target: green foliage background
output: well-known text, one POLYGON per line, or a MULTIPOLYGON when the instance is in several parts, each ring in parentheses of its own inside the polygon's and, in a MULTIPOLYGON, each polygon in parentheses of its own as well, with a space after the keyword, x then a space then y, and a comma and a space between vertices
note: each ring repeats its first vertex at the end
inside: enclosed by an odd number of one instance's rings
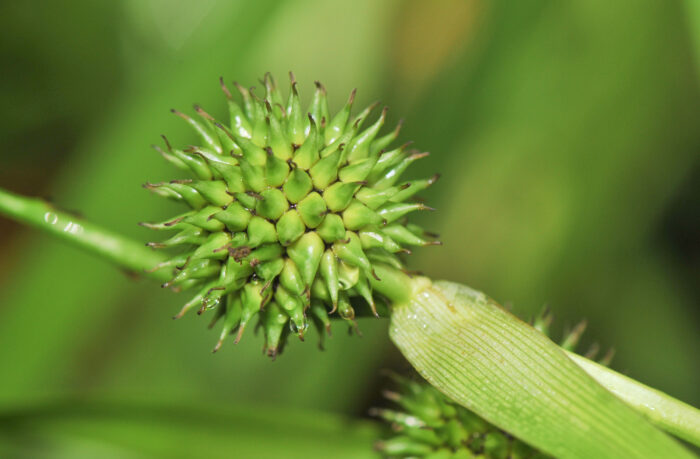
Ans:
MULTIPOLYGON (((131 0, 122 2, 70 1, 56 2, 4 2, 0 7, 0 144, 0 186, 23 194, 43 196, 94 221, 144 241, 154 236, 135 222, 170 217, 176 210, 141 188, 141 183, 174 178, 175 171, 148 147, 164 132, 177 144, 193 141, 181 120, 168 113, 169 108, 188 109, 194 101, 219 116, 226 112, 217 77, 252 85, 268 69, 283 83, 287 70, 294 70, 307 101, 316 78, 328 87, 331 107, 337 109, 355 86, 360 104, 380 99, 391 107, 390 119, 406 118, 402 138, 433 154, 421 167, 444 176, 424 197, 439 211, 423 218, 423 224, 440 233, 445 246, 420 250, 408 264, 430 276, 465 283, 529 316, 547 303, 564 324, 586 317, 591 325, 586 339, 618 349, 613 367, 692 404, 699 405, 700 372, 698 322, 700 259, 700 160, 700 116, 696 9, 681 2, 592 2, 380 1, 238 1, 131 0)), ((250 427, 246 416, 295 419, 299 410, 364 417, 382 385, 379 368, 407 368, 388 340, 385 321, 362 319, 363 338, 349 337, 338 323, 324 353, 312 343, 292 344, 274 364, 260 355, 261 339, 248 334, 238 346, 228 343, 218 355, 208 353, 217 338, 196 315, 171 321, 184 298, 119 273, 110 266, 40 234, 0 220, 0 410, 7 413, 0 423, 0 440, 22 443, 9 429, 54 432, 45 415, 25 424, 13 422, 13 412, 62 400, 83 400, 55 405, 48 411, 78 419, 91 413, 78 407, 92 400, 164 406, 210 407, 219 413, 213 422, 228 423, 231 432, 250 427)), ((339 441, 335 448, 369 446, 373 435, 353 425, 357 442, 339 441)), ((273 451, 290 440, 252 440, 237 441, 273 451)), ((123 422, 128 426, 157 429, 158 422, 146 417, 123 422)), ((109 445, 121 425, 110 426, 94 440, 109 445)), ((317 423, 298 435, 311 437, 332 424, 317 423)), ((87 437, 90 429, 76 427, 65 435, 87 437)), ((189 417, 174 409, 158 420, 189 417)), ((299 441, 297 453, 312 451, 313 443, 299 441)), ((47 453, 64 443, 47 441, 47 453)))

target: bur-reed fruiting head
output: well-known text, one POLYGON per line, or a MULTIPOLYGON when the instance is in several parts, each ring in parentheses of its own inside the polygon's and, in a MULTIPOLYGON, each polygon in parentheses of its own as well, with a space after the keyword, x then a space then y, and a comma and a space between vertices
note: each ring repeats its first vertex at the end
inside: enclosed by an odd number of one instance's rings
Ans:
POLYGON ((180 248, 170 259, 156 268, 172 270, 173 275, 164 287, 197 292, 176 317, 195 307, 200 313, 211 309, 224 324, 216 351, 228 334, 236 333, 236 343, 254 319, 265 334, 265 350, 272 358, 280 352, 290 332, 303 338, 311 321, 322 331, 330 328, 330 315, 335 313, 354 324, 355 305, 365 303, 376 316, 383 283, 376 269, 403 271, 403 263, 398 254, 409 253, 409 247, 438 244, 433 235, 406 221, 406 216, 413 211, 430 209, 412 198, 437 180, 438 176, 401 182, 401 175, 414 162, 428 154, 410 149, 408 144, 393 147, 402 123, 388 133, 381 133, 387 114, 386 108, 370 123, 375 104, 352 116, 355 90, 339 113, 330 116, 324 87, 318 81, 309 108, 303 110, 293 74, 288 97, 285 103, 270 73, 262 80, 265 90, 263 95, 234 83, 241 97, 241 105, 221 79, 221 87, 228 101, 229 123, 220 122, 196 105, 196 117, 172 110, 196 131, 202 144, 176 149, 165 138, 165 148, 155 147, 169 162, 193 175, 191 179, 144 185, 159 195, 186 203, 191 209, 167 222, 142 224, 152 229, 176 231, 174 235, 161 242, 148 243, 155 248, 180 248))

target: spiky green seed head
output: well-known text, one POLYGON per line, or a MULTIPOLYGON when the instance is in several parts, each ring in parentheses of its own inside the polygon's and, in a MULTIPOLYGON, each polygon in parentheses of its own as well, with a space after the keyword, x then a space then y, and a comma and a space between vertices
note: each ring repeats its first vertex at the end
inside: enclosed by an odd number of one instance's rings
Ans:
POLYGON ((198 133, 202 144, 177 150, 165 139, 165 149, 155 148, 172 164, 192 174, 192 179, 145 185, 161 196, 184 202, 191 209, 167 222, 143 224, 151 228, 176 231, 168 240, 149 244, 155 248, 181 248, 170 260, 157 268, 173 270, 173 278, 163 285, 178 290, 190 289, 197 292, 176 317, 195 307, 199 313, 215 309, 215 320, 221 318, 224 323, 216 351, 228 334, 237 333, 236 342, 255 319, 264 332, 266 352, 273 357, 280 352, 290 332, 303 338, 311 321, 322 331, 331 329, 329 315, 336 313, 354 325, 354 305, 364 302, 376 316, 382 283, 376 268, 401 271, 404 267, 397 253, 410 253, 408 247, 438 244, 429 233, 405 222, 408 213, 429 208, 410 198, 436 181, 437 177, 401 182, 401 174, 415 161, 427 155, 402 146, 392 147, 401 125, 387 133, 380 133, 387 117, 386 107, 373 122, 368 122, 374 105, 352 117, 355 90, 338 114, 329 116, 325 89, 318 81, 309 108, 303 111, 293 74, 286 104, 269 73, 264 79, 265 92, 263 98, 235 83, 243 102, 239 105, 222 79, 221 85, 228 102, 230 122, 220 122, 196 105, 194 117, 172 110, 198 133))
MULTIPOLYGON (((389 423, 391 430, 386 439, 377 443, 377 449, 387 457, 471 458, 507 459, 547 457, 520 440, 494 426, 476 414, 453 401, 426 382, 410 379, 390 372, 396 388, 392 391, 385 391, 384 395, 396 408, 373 408, 369 413, 389 423)), ((570 352, 575 350, 586 327, 586 322, 582 321, 564 333, 559 345, 570 352)), ((544 334, 551 337, 550 328, 554 316, 546 308, 529 323, 544 334)), ((614 353, 609 350, 598 362, 608 366, 614 353)), ((594 359, 599 349, 595 344, 584 354, 589 358, 594 359)))
POLYGON ((396 387, 396 391, 385 391, 384 395, 396 408, 377 408, 370 410, 370 414, 383 420, 391 425, 391 432, 385 440, 377 442, 376 449, 386 457, 396 458, 423 457, 451 459, 476 457, 490 459, 547 458, 525 443, 502 431, 467 409, 457 404, 429 384, 392 374, 396 387))

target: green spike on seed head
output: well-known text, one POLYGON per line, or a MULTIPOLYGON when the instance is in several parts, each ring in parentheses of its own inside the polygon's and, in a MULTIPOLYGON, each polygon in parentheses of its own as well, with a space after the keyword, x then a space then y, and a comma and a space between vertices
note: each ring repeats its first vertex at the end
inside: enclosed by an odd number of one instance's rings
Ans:
POLYGON ((408 213, 429 208, 409 199, 436 181, 438 177, 411 181, 398 180, 409 165, 427 154, 406 149, 407 145, 392 147, 401 127, 380 135, 387 114, 386 107, 372 124, 366 123, 373 106, 352 117, 351 112, 355 90, 341 111, 331 118, 327 105, 325 88, 318 82, 308 111, 302 111, 294 75, 286 104, 269 73, 264 78, 265 93, 262 99, 253 91, 235 84, 243 102, 239 105, 222 79, 221 85, 228 102, 230 123, 219 122, 197 105, 195 118, 173 110, 199 134, 201 145, 176 150, 164 137, 166 149, 156 148, 167 161, 192 174, 192 179, 144 185, 158 195, 184 202, 192 209, 166 222, 143 225, 155 229, 177 231, 167 240, 148 244, 155 248, 183 247, 181 251, 156 269, 172 269, 173 278, 163 285, 178 290, 190 289, 197 292, 176 317, 191 309, 215 311, 214 321, 221 319, 224 324, 215 352, 229 334, 236 333, 236 343, 254 320, 264 330, 266 352, 273 357, 281 351, 290 332, 304 338, 309 322, 330 331, 329 314, 336 313, 354 325, 356 300, 365 301, 374 313, 383 286, 374 269, 401 270, 403 266, 397 254, 409 251, 407 247, 438 244, 431 234, 404 222, 408 213))
POLYGON ((415 458, 419 457, 442 458, 472 458, 476 457, 494 459, 542 458, 547 457, 523 442, 502 431, 474 413, 452 401, 429 384, 390 374, 397 387, 396 391, 385 391, 384 396, 398 408, 372 408, 369 413, 392 425, 392 431, 385 440, 377 442, 376 448, 384 457, 399 458, 415 458))

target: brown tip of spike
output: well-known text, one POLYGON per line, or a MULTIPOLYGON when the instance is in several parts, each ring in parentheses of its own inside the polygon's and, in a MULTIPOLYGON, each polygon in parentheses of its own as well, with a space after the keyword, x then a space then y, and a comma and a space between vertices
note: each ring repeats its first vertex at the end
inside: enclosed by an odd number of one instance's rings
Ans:
POLYGON ((185 120, 190 120, 190 117, 183 113, 173 108, 171 111, 172 113, 184 119, 185 120))
POLYGON ((185 219, 185 217, 179 217, 175 219, 166 223, 164 223, 164 226, 168 227, 173 226, 185 219))
POLYGON ((413 141, 408 141, 406 142, 397 148, 402 152, 405 151, 408 147, 414 143, 413 141))
POLYGON ((210 322, 207 327, 208 329, 212 329, 218 321, 220 317, 217 313, 210 322))
POLYGON ((186 305, 181 308, 181 310, 172 318, 175 320, 182 318, 188 310, 188 305, 186 305))
POLYGON ((577 323, 571 331, 570 334, 577 338, 584 333, 585 330, 587 326, 587 320, 584 319, 577 323))
POLYGON ((376 305, 374 301, 369 302, 370 308, 373 314, 376 318, 380 318, 380 316, 376 308, 376 305))
POLYGON ((600 364, 604 366, 608 366, 612 361, 614 357, 616 352, 614 348, 610 348, 606 353, 599 361, 600 364))
POLYGON ((194 108, 200 115, 208 120, 213 121, 214 121, 214 117, 207 113, 200 105, 196 104, 195 103, 194 108))
POLYGON ((243 333, 245 329, 245 324, 241 324, 241 326, 239 326, 239 328, 235 338, 234 343, 237 344, 239 343, 242 337, 243 333))
POLYGON ((417 153, 412 153, 409 158, 413 160, 415 160, 423 158, 428 156, 431 154, 428 152, 415 152, 417 153))
POLYGON ((170 143, 166 136, 163 134, 161 134, 161 136, 165 143, 168 150, 168 151, 172 151, 172 148, 170 143))
POLYGON ((165 265, 165 263, 160 263, 156 265, 153 268, 145 269, 144 270, 145 273, 152 273, 164 267, 165 265))
MULTIPOLYGON (((265 296, 261 299, 260 305, 260 309, 261 311, 264 310, 265 306, 272 298, 272 294, 270 293, 269 295, 265 296)), ((252 261, 251 264, 252 266, 252 261)))
POLYGON ((234 85, 241 94, 245 97, 249 95, 248 93, 247 95, 247 89, 242 86, 241 84, 236 81, 233 82, 234 85))
POLYGON ((224 126, 219 122, 214 121, 216 122, 212 123, 214 124, 214 126, 225 132, 229 138, 235 140, 232 133, 224 126))
POLYGON ((273 362, 274 361, 275 361, 278 354, 278 348, 276 347, 272 347, 268 349, 267 350, 267 356, 271 358, 273 362))
POLYGON ((348 105, 352 105, 354 102, 356 96, 357 88, 354 88, 351 92, 347 103, 348 105))
POLYGON ((221 88, 227 98, 228 99, 232 99, 232 95, 230 91, 226 85, 224 81, 224 80, 223 76, 220 76, 219 80, 221 88))
POLYGON ((223 342, 223 339, 219 339, 215 347, 212 349, 212 353, 216 353, 222 346, 223 342))
POLYGON ((230 243, 228 243, 220 247, 213 250, 212 252, 215 253, 225 250, 228 250, 230 247, 230 243))
POLYGON ((382 396, 387 399, 394 402, 399 402, 401 399, 401 395, 398 393, 393 391, 385 390, 383 391, 382 392, 382 396))
POLYGON ((593 360, 597 356, 600 349, 599 343, 595 342, 589 347, 589 348, 584 357, 588 358, 589 360, 593 360))

